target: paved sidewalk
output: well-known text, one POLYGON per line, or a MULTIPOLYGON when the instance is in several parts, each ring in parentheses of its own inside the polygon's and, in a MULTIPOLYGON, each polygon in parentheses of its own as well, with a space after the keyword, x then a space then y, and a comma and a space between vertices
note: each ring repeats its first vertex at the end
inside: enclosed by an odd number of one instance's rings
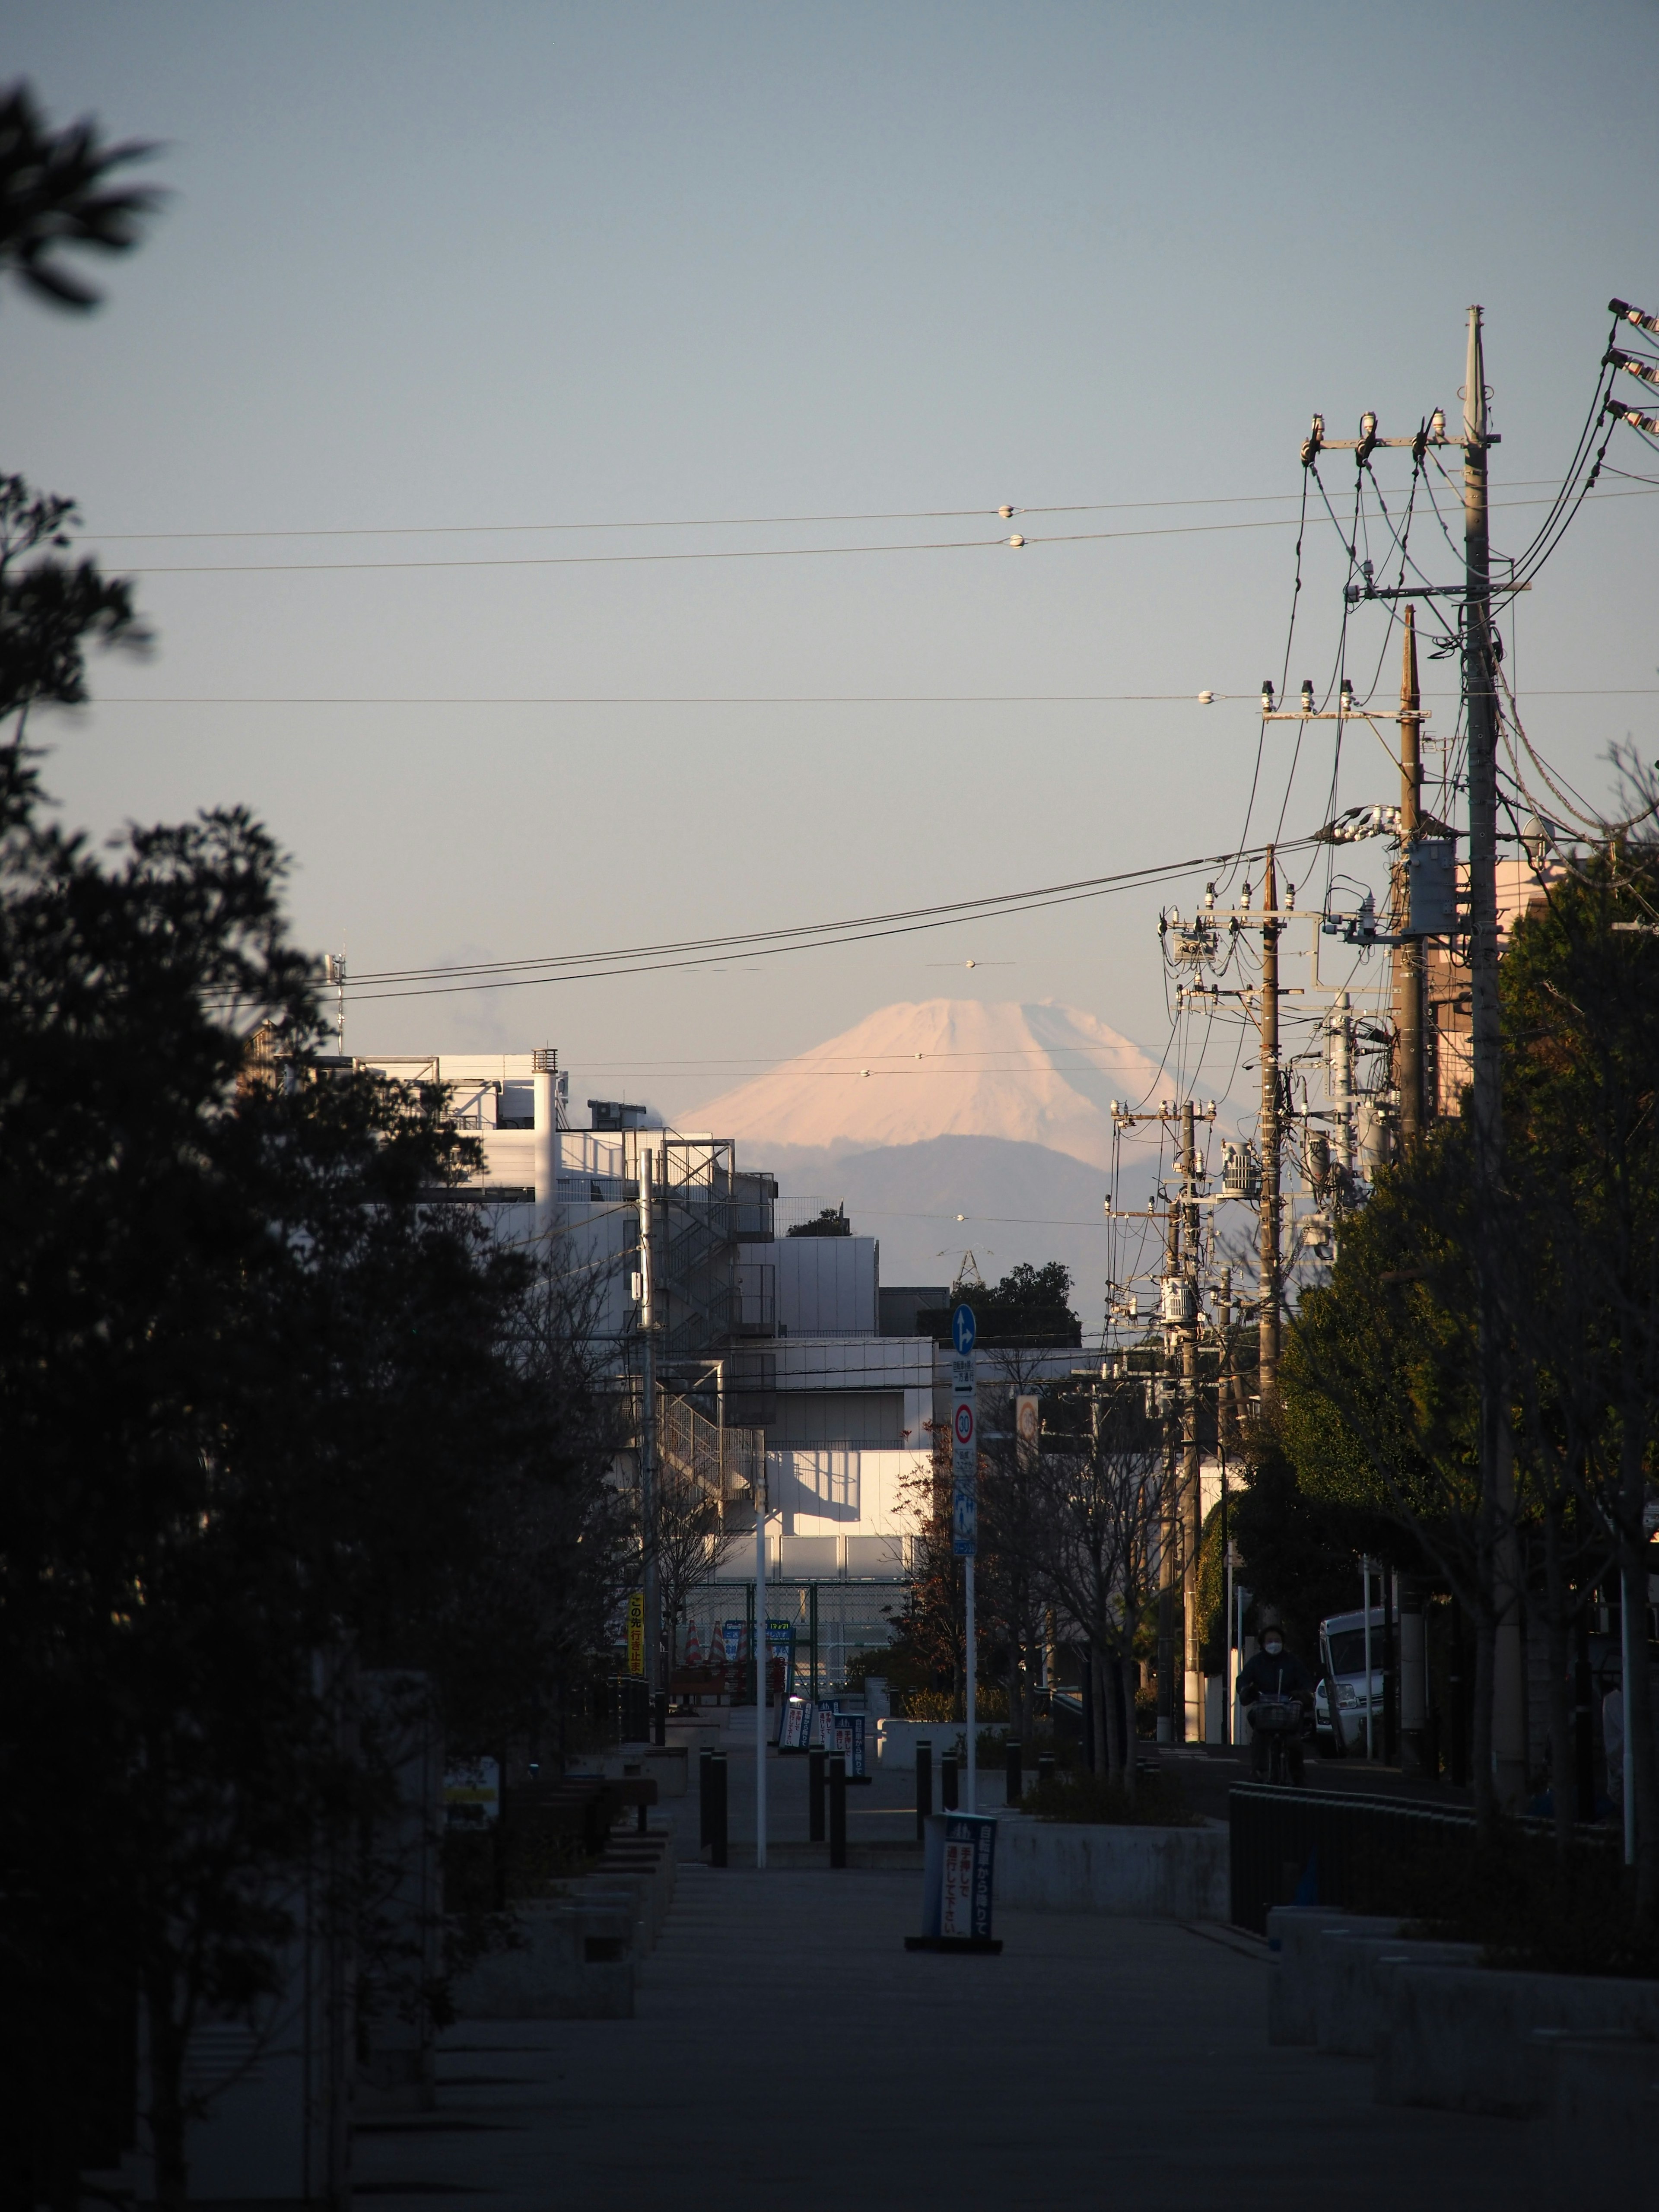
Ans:
POLYGON ((633 2021, 461 2023, 442 2042, 438 2112, 360 2129, 355 2154, 361 2202, 407 2212, 447 2199, 507 2212, 715 2212, 744 2203, 822 2212, 950 2204, 963 2212, 1394 2212, 1405 2197, 1427 2208, 1528 2207, 1535 2150, 1522 2126, 1373 2106, 1370 2063, 1268 2048, 1265 2039, 1266 1960, 1175 1924, 1020 1912, 1002 1916, 1000 1959, 906 1954, 901 1942, 919 1917, 920 1876, 866 1872, 715 1870, 686 1863, 662 1944, 645 1966, 633 2021))

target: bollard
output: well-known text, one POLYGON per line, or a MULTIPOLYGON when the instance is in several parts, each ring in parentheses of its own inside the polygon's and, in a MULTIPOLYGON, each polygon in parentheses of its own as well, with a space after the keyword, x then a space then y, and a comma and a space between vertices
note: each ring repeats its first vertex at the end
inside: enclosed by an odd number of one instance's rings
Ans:
POLYGON ((699 1847, 707 1846, 711 1839, 712 1774, 713 1748, 705 1743, 699 1750, 698 1773, 700 1817, 699 1847))
POLYGON ((1039 1754, 1037 1765, 1037 1782, 1039 1790, 1054 1784, 1055 1775, 1055 1762, 1053 1754, 1039 1754))
POLYGON ((932 1746, 929 1740, 919 1740, 915 1747, 915 1814, 917 1842, 926 1842, 926 1822, 933 1811, 932 1746))
POLYGON ((958 1810, 957 1761, 954 1753, 943 1754, 940 1763, 940 1802, 942 1811, 958 1810))
POLYGON ((846 1826, 846 1759, 844 1754, 838 1753, 830 1757, 829 1763, 829 1793, 830 1862, 831 1868, 845 1868, 847 1861, 846 1826))
POLYGON ((728 1808, 726 1753, 717 1751, 711 1760, 712 1775, 710 1844, 712 1865, 724 1869, 728 1863, 727 1815, 728 1808))
POLYGON ((810 1748, 808 1775, 809 1801, 809 1840, 815 1843, 823 1842, 825 1837, 825 1797, 827 1755, 823 1747, 810 1748))
POLYGON ((666 1728, 669 1698, 666 1690, 659 1690, 655 1692, 653 1699, 653 1740, 656 1747, 665 1747, 666 1728))
POLYGON ((637 1806, 636 1817, 636 1832, 642 1835, 648 1832, 647 1807, 642 1798, 637 1806))
POLYGON ((1023 1747, 1018 1741, 1010 1739, 1006 1744, 1006 1803, 1011 1807, 1018 1807, 1023 1798, 1023 1747))

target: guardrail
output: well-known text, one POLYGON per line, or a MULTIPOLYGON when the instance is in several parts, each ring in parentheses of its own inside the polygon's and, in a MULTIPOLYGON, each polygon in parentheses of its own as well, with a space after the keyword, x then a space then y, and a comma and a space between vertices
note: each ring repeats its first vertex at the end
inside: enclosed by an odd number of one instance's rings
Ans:
POLYGON ((1407 1910, 1406 1869, 1428 1848, 1474 1841, 1473 1814, 1419 1801, 1260 1784, 1237 1784, 1229 1792, 1231 1915, 1233 1923, 1265 1936, 1269 1908, 1291 1904, 1332 1905, 1374 1912, 1407 1910))

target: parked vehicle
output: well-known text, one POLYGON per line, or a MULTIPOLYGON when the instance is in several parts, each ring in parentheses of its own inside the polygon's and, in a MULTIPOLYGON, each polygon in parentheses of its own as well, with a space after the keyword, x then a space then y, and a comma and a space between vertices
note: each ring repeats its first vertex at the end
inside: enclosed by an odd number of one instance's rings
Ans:
MULTIPOLYGON (((1334 1739, 1329 1707, 1328 1684, 1334 1683, 1344 1746, 1352 1753, 1365 1751, 1367 1691, 1364 1645, 1365 1613, 1358 1609, 1328 1618, 1320 1626, 1322 1675, 1316 1692, 1315 1729, 1325 1747, 1334 1747, 1334 1739)), ((1384 1710, 1383 1613, 1381 1607, 1373 1607, 1370 1615, 1371 1667, 1370 1692, 1373 1739, 1380 1751, 1384 1710)))

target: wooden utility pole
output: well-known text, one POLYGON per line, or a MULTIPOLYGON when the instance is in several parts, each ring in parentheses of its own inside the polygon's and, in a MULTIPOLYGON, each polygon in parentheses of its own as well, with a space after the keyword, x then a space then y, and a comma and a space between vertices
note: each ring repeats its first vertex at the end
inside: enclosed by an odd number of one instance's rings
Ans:
MULTIPOLYGON (((1469 308, 1463 428, 1465 536, 1462 672, 1468 763, 1472 1103, 1474 1137, 1480 1382, 1480 1459, 1484 1547, 1492 1562, 1493 1633, 1490 1762, 1476 1758, 1474 1780, 1478 1811, 1518 1809, 1526 1792, 1526 1745, 1520 1621, 1520 1560, 1515 1520, 1515 1467, 1501 1293, 1498 1211, 1503 1171, 1497 886, 1497 721, 1491 617, 1486 421, 1481 308, 1469 308)), ((1484 1717, 1477 1699, 1477 1732, 1484 1717)))
POLYGON ((1264 1407, 1275 1393, 1279 1351, 1280 1116, 1279 1025, 1279 938, 1282 926, 1277 918, 1277 883, 1273 848, 1267 848, 1263 890, 1261 1003, 1260 1024, 1261 1190, 1260 1204, 1259 1322, 1259 1392, 1264 1407))
MULTIPOLYGON (((1421 938, 1407 937, 1396 946, 1396 979, 1397 1080, 1401 1150, 1409 1153, 1420 1136, 1426 1113, 1424 1084, 1424 951, 1421 938)), ((1400 722, 1401 779, 1400 808, 1400 871, 1395 907, 1396 933, 1410 926, 1410 861, 1421 817, 1420 703, 1413 605, 1405 606, 1400 722)))

